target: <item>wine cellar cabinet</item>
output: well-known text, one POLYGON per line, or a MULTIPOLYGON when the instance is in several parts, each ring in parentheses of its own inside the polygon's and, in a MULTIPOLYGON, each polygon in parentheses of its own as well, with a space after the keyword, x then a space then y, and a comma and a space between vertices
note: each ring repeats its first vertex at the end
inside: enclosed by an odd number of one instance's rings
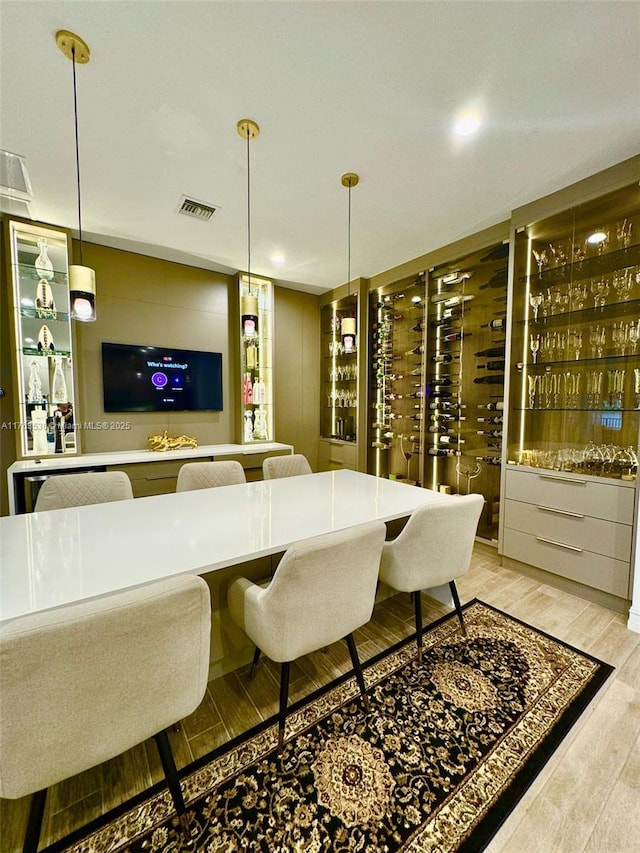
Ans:
POLYGON ((70 234, 65 230, 24 221, 5 219, 5 237, 8 248, 8 275, 10 293, 13 366, 16 379, 15 424, 17 458, 39 457, 57 453, 75 454, 80 450, 77 435, 78 412, 76 406, 73 355, 73 335, 71 322, 68 281, 70 234))
POLYGON ((320 307, 321 344, 319 471, 345 468, 353 470, 364 470, 363 448, 363 415, 365 406, 361 398, 364 364, 362 354, 366 349, 366 319, 361 316, 361 291, 365 285, 364 280, 359 279, 349 288, 342 288, 328 294, 328 300, 320 307))
POLYGON ((240 392, 239 443, 251 445, 274 440, 273 381, 273 328, 274 322, 273 297, 273 285, 271 281, 251 275, 251 279, 245 274, 238 274, 239 313, 240 367, 241 385, 240 392))
POLYGON ((425 412, 425 350, 424 343, 426 292, 424 272, 369 293, 369 349, 370 353, 367 470, 375 475, 419 486, 423 485, 423 460, 425 412))
POLYGON ((501 549, 504 556, 543 569, 622 602, 630 597, 630 575, 640 411, 640 173, 632 182, 594 197, 586 181, 581 185, 585 198, 562 208, 562 193, 551 198, 549 214, 528 218, 526 207, 514 213, 512 302, 507 461, 504 480, 505 510, 501 549))
POLYGON ((505 354, 509 244, 506 238, 430 268, 428 272, 428 301, 426 331, 426 369, 425 394, 427 423, 425 433, 425 485, 429 488, 453 494, 481 493, 485 500, 476 535, 485 541, 497 544, 500 512, 500 472, 502 456, 505 354))

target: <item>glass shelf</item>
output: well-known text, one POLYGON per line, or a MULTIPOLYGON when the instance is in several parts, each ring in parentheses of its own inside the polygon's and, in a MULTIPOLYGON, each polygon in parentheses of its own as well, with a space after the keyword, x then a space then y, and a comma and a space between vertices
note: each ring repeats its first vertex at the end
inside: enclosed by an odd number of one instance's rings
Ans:
POLYGON ((542 331, 546 328, 551 327, 566 326, 570 322, 572 326, 600 320, 624 317, 631 315, 640 316, 640 299, 608 303, 598 307, 590 307, 552 314, 545 317, 538 316, 537 321, 532 318, 515 320, 517 325, 528 323, 529 327, 534 327, 536 331, 542 331))
POLYGON ((48 316, 42 316, 42 314, 38 313, 38 309, 32 308, 20 307, 19 312, 20 316, 27 318, 31 318, 49 322, 61 322, 68 323, 70 316, 68 313, 61 311, 56 311, 56 317, 48 316))
MULTIPOLYGON (((37 282, 45 278, 38 273, 33 265, 20 263, 15 265, 20 279, 37 282)), ((68 275, 66 271, 57 270, 53 270, 53 275, 51 279, 45 279, 51 284, 60 284, 66 286, 68 282, 68 275)))
POLYGON ((576 282, 584 279, 606 274, 640 264, 640 244, 635 244, 628 247, 586 258, 554 267, 548 267, 541 272, 536 271, 524 276, 519 276, 517 281, 521 283, 529 283, 531 287, 537 282, 540 287, 547 287, 572 281, 576 282))
POLYGON ((71 350, 39 350, 36 348, 24 347, 20 350, 24 355, 45 357, 50 358, 58 356, 59 357, 71 357, 71 350))

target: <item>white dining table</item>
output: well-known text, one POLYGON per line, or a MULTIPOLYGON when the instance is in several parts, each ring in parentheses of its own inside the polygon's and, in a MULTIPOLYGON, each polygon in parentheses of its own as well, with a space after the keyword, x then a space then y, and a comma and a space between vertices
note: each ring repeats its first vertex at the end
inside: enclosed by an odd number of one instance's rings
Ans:
POLYGON ((328 472, 65 509, 0 517, 0 622, 183 573, 205 574, 264 556, 281 553, 297 541, 378 519, 387 522, 406 517, 422 504, 456 498, 346 469, 328 472))

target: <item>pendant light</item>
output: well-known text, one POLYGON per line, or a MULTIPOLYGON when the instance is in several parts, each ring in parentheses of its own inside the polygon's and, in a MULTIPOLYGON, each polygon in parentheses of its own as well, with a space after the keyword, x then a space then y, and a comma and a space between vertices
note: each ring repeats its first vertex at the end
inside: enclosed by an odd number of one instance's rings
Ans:
POLYGON ((258 335, 258 296, 252 292, 251 269, 251 201, 250 142, 259 136, 260 128, 254 120, 246 118, 237 122, 237 132, 246 142, 247 172, 247 271, 248 293, 242 295, 241 300, 242 334, 244 338, 252 338, 258 335))
MULTIPOLYGON (((347 286, 347 300, 350 295, 351 267, 351 191, 359 182, 359 176, 354 173, 344 173, 341 178, 342 185, 348 188, 348 263, 347 286)), ((350 352, 354 350, 356 345, 356 316, 347 316, 342 318, 341 325, 341 333, 342 343, 345 352, 350 352)))
POLYGON ((61 30, 56 33, 56 42, 60 50, 72 61, 73 75, 74 118, 76 164, 78 220, 79 230, 79 247, 80 265, 69 265, 70 315, 72 319, 84 322, 96 321, 95 297, 96 293, 95 273, 93 269, 83 265, 82 225, 80 175, 77 97, 76 74, 76 64, 85 64, 89 62, 90 56, 89 47, 83 39, 71 32, 65 30, 61 30))

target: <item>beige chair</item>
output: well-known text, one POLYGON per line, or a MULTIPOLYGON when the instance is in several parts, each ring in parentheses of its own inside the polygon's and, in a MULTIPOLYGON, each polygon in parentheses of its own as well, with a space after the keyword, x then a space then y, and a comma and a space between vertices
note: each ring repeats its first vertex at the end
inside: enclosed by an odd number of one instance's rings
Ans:
POLYGON ((282 558, 270 582, 256 584, 245 578, 238 578, 229 586, 228 599, 231 616, 256 646, 251 673, 257 664, 261 650, 272 660, 281 663, 279 718, 279 749, 284 741, 290 663, 300 657, 342 639, 346 640, 357 682, 367 711, 368 707, 364 681, 352 632, 370 620, 374 604, 381 550, 386 530, 383 522, 371 522, 356 527, 308 539, 289 548, 282 558))
POLYGON ((420 591, 448 583, 463 632, 467 636, 455 580, 469 568, 477 526, 484 502, 482 495, 473 494, 465 496, 457 496, 420 507, 414 511, 402 531, 395 539, 385 543, 383 547, 380 569, 380 580, 397 590, 412 593, 414 598, 418 657, 418 661, 422 660, 422 620, 420 591))
POLYGON ((244 470, 239 461, 228 460, 230 461, 215 461, 188 463, 182 466, 179 471, 176 488, 177 492, 202 489, 245 483, 246 479, 244 470))
POLYGON ((0 627, 0 797, 16 799, 33 793, 24 848, 25 853, 37 851, 47 788, 115 756, 154 736, 176 811, 182 815, 185 806, 166 729, 193 712, 201 702, 207 687, 210 640, 210 595, 205 581, 196 576, 179 576, 124 591, 15 619, 0 627))
POLYGON ((263 465, 263 480, 289 477, 314 473, 313 472, 305 456, 301 454, 292 454, 282 456, 270 457, 264 460, 263 465))
POLYGON ((51 476, 45 480, 38 493, 35 506, 35 512, 94 504, 129 499, 134 499, 130 480, 126 473, 119 471, 112 472, 89 472, 51 476))

